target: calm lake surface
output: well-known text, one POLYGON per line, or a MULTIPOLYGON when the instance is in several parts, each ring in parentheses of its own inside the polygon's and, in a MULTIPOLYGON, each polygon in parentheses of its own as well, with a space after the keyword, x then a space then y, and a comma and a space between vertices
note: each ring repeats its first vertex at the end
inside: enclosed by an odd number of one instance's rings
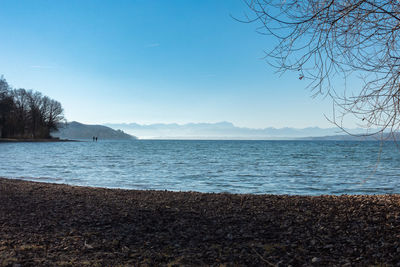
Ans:
POLYGON ((400 193, 400 149, 395 143, 365 142, 305 141, 187 141, 139 140, 132 141, 67 142, 63 143, 0 143, 0 176, 4 177, 47 182, 89 186, 132 189, 149 189, 183 191, 218 192, 268 194, 294 194, 309 195, 332 194, 375 194, 400 193))

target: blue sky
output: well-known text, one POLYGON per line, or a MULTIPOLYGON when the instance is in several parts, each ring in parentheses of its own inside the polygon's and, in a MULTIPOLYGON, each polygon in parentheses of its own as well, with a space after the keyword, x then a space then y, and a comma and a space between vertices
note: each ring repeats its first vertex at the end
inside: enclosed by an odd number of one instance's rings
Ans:
POLYGON ((187 1, 183 0, 159 1, 132 0, 128 1, 72 0, 45 1, 1 0, 0 17, 0 71, 11 85, 39 91, 61 102, 68 120, 75 120, 85 123, 117 123, 121 122, 154 123, 176 123, 229 121, 238 126, 259 128, 270 127, 295 127, 299 128, 311 126, 332 127, 323 115, 331 115, 332 105, 329 99, 318 97, 313 99, 305 81, 300 81, 296 73, 288 73, 282 76, 263 61, 264 51, 273 45, 274 40, 256 33, 257 24, 238 23, 231 16, 242 18, 248 10, 242 0, 210 1, 187 1))

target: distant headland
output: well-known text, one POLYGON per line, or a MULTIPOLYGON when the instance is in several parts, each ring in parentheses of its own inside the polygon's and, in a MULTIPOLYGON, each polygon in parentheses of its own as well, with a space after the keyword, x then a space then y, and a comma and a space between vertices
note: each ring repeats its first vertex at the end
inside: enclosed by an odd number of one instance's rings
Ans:
POLYGON ((87 139, 91 139, 96 136, 99 140, 134 140, 138 138, 134 136, 129 134, 128 134, 121 130, 115 130, 109 127, 101 125, 90 125, 77 122, 73 120, 73 122, 58 125, 58 130, 51 133, 52 136, 57 138, 64 139, 72 139, 76 140, 87 139))

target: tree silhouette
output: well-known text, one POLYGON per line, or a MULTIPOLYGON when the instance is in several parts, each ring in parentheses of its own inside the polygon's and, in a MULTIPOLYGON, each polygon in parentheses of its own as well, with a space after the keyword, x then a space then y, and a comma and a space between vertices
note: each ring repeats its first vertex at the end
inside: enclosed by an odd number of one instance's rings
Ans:
POLYGON ((259 32, 272 37, 276 42, 274 48, 266 52, 266 61, 281 72, 292 71, 297 72, 299 79, 309 81, 308 85, 316 94, 324 94, 332 97, 334 104, 334 113, 331 121, 341 127, 347 116, 355 116, 360 126, 368 128, 377 127, 379 133, 386 130, 397 131, 400 125, 400 48, 399 44, 400 24, 400 2, 396 0, 255 0, 246 2, 251 11, 251 16, 246 18, 246 22, 260 22, 259 32))
POLYGON ((36 92, 31 90, 19 89, 12 89, 2 75, 0 78, 0 137, 17 138, 51 138, 50 132, 58 130, 58 124, 64 120, 63 113, 63 109, 60 103, 46 96, 43 96, 40 92, 36 92))

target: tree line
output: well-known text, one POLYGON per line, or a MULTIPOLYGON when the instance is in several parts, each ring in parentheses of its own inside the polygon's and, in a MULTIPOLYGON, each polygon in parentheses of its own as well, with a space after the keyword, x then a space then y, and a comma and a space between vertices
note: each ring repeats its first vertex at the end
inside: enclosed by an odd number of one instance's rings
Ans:
POLYGON ((2 76, 0 78, 0 138, 51 138, 50 132, 58 130, 59 122, 64 121, 63 108, 59 102, 43 95, 39 92, 31 90, 27 90, 22 88, 18 89, 12 88, 2 76))

